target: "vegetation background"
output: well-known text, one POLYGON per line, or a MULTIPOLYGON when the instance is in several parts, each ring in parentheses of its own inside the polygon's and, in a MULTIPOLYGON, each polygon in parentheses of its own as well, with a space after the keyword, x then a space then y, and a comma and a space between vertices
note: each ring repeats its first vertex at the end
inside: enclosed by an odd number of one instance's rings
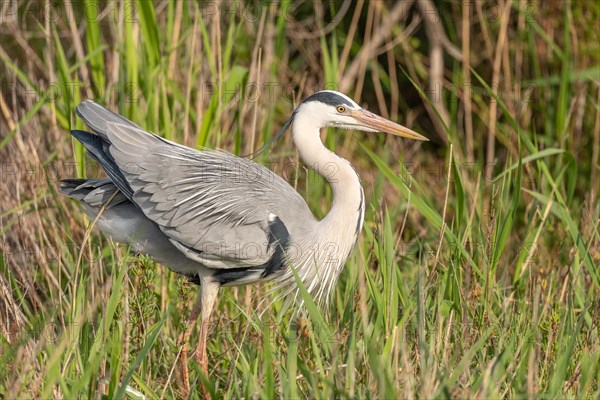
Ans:
MULTIPOLYGON (((93 231, 74 203, 56 194, 59 179, 102 174, 67 133, 84 127, 72 111, 81 100, 92 98, 162 136, 192 146, 216 147, 244 155, 258 148, 280 128, 299 100, 322 88, 344 91, 365 107, 425 134, 432 142, 419 143, 373 134, 329 131, 325 143, 354 164, 362 178, 368 203, 364 232, 343 273, 328 309, 321 311, 309 303, 306 317, 277 319, 279 303, 259 317, 268 287, 245 287, 223 290, 211 329, 208 387, 216 398, 288 398, 594 398, 600 390, 600 275, 599 186, 600 178, 600 3, 595 1, 468 0, 346 1, 188 1, 4 0, 0 2, 0 218, 0 398, 179 398, 186 394, 178 374, 179 342, 197 288, 147 258, 133 256, 93 231)), ((325 182, 299 165, 289 136, 260 159, 299 189, 317 216, 326 215, 332 196, 325 182)), ((198 389, 203 376, 191 360, 191 385, 198 389)))

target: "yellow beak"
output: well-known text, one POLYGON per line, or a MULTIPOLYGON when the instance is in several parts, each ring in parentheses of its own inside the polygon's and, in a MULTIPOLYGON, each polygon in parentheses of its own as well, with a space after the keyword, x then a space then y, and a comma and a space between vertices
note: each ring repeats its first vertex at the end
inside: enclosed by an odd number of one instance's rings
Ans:
POLYGON ((365 110, 360 110, 356 111, 352 111, 352 115, 358 122, 367 127, 376 130, 380 132, 387 133, 415 140, 428 141, 429 139, 422 135, 410 129, 365 110))

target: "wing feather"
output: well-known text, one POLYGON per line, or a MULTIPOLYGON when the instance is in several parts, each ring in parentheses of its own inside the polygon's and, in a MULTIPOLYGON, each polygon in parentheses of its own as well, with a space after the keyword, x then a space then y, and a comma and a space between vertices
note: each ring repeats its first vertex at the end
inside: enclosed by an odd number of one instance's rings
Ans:
POLYGON ((268 268, 276 252, 270 229, 269 216, 276 215, 292 236, 294 230, 289 228, 298 220, 307 224, 315 220, 301 196, 285 181, 268 169, 249 160, 222 151, 199 151, 182 146, 147 132, 138 126, 92 102, 86 102, 76 110, 85 121, 109 146, 105 150, 108 166, 118 170, 113 175, 123 178, 131 192, 126 194, 169 238, 172 243, 189 258, 213 268, 238 268, 242 266, 268 268))

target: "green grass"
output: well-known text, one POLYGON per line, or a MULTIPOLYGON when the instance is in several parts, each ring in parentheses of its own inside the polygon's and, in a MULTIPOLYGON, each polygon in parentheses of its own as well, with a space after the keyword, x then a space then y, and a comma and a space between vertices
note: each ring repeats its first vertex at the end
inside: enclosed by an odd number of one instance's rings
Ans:
MULTIPOLYGON (((0 397, 10 398, 180 398, 184 389, 178 373, 179 340, 197 288, 145 256, 134 256, 92 230, 89 240, 84 240, 89 224, 74 204, 56 193, 58 180, 76 176, 97 176, 101 173, 67 131, 85 128, 73 111, 78 102, 90 97, 166 138, 191 146, 226 149, 240 155, 254 152, 281 127, 297 102, 319 88, 346 85, 348 94, 372 110, 392 117, 433 139, 425 144, 376 135, 329 130, 325 144, 355 164, 368 197, 364 232, 346 266, 327 309, 318 308, 302 286, 299 290, 306 305, 303 316, 279 315, 281 300, 263 313, 269 286, 222 289, 209 335, 209 378, 190 360, 191 398, 197 398, 202 380, 215 398, 595 398, 600 388, 600 205, 598 198, 600 175, 600 63, 597 39, 600 5, 591 2, 543 6, 512 1, 505 49, 497 53, 503 6, 471 2, 469 64, 450 50, 462 51, 462 2, 438 3, 439 23, 451 44, 444 47, 444 80, 433 93, 429 88, 431 38, 425 21, 416 22, 415 8, 391 25, 390 32, 380 32, 393 5, 381 2, 352 3, 345 12, 338 2, 238 5, 234 13, 226 4, 217 15, 214 3, 125 1, 107 4, 86 0, 71 12, 68 4, 51 2, 51 21, 35 3, 9 4, 1 45, 0 156, 2 170, 0 288, 0 397), (492 87, 494 54, 502 54, 499 87, 492 87), (473 149, 467 147, 465 119, 473 120, 473 149), (494 159, 488 159, 488 131, 492 130, 494 159), (489 120, 492 108, 498 109, 495 125, 489 120), (432 123, 446 113, 449 123, 432 123), (370 45, 375 54, 360 52, 370 45), (464 112, 468 100, 473 113, 464 112)), ((259 159, 295 185, 317 217, 326 215, 332 195, 325 181, 298 164, 289 136, 259 159)))

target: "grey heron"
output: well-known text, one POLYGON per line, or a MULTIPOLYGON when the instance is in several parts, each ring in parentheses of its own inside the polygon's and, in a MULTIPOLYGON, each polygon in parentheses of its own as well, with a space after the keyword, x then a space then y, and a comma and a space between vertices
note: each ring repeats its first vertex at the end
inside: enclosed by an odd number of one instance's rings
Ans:
MULTIPOLYGON (((265 167, 245 158, 222 151, 188 148, 151 133, 123 117, 91 101, 85 101, 77 106, 76 111, 93 133, 76 130, 70 133, 85 146, 89 155, 99 163, 107 175, 108 179, 70 179, 61 181, 60 192, 79 201, 85 212, 93 221, 101 211, 96 223, 99 229, 116 241, 129 244, 134 251, 147 254, 176 272, 187 276, 201 286, 190 316, 190 322, 200 317, 199 338, 194 354, 203 371, 207 374, 206 340, 210 317, 220 287, 272 281, 291 302, 298 294, 293 268, 312 296, 321 304, 326 300, 355 244, 362 227, 365 207, 363 190, 358 175, 349 162, 327 149, 320 139, 320 128, 333 127, 373 132, 383 132, 418 140, 428 140, 414 131, 365 110, 347 96, 333 91, 319 91, 301 102, 276 137, 280 136, 291 127, 293 141, 303 162, 325 178, 332 188, 333 200, 328 214, 321 220, 316 219, 299 193, 283 179, 265 167)), ((186 339, 194 324, 190 324, 186 339)))

